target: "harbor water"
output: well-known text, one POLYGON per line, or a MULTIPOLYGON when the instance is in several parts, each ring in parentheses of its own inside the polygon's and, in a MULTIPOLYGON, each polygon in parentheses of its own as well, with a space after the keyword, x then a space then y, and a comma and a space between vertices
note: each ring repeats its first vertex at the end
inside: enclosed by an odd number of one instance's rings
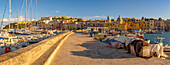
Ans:
POLYGON ((155 42, 155 38, 158 37, 162 37, 166 39, 163 39, 164 46, 165 45, 167 44, 170 45, 170 30, 169 32, 165 32, 162 34, 144 34, 145 39, 150 39, 152 41, 150 42, 155 42))

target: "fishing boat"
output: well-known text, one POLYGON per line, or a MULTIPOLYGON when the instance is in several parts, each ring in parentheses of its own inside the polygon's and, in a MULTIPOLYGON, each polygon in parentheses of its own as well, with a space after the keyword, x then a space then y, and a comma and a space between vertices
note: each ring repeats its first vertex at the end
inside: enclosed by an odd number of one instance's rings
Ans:
POLYGON ((18 35, 23 34, 19 31, 16 31, 16 29, 7 33, 18 35))
POLYGON ((41 40, 38 39, 32 39, 28 41, 30 44, 37 43, 41 40))
POLYGON ((150 31, 145 32, 148 34, 163 34, 163 32, 162 31, 152 30, 150 31))
POLYGON ((27 41, 31 44, 36 43, 37 43, 42 40, 39 40, 39 37, 35 35, 30 38, 32 39, 27 41))
POLYGON ((20 35, 31 35, 31 33, 23 33, 20 35))
POLYGON ((164 46, 164 51, 166 52, 170 52, 170 46, 168 44, 164 46))
POLYGON ((164 48, 162 49, 166 52, 170 52, 170 46, 168 46, 168 44, 164 46, 163 39, 166 39, 161 37, 156 37, 154 43, 149 43, 152 44, 158 44, 164 48))

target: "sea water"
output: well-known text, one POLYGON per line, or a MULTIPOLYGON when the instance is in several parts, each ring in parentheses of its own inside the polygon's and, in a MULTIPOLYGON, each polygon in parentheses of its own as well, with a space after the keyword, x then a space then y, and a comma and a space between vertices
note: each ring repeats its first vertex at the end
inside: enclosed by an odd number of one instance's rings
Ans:
POLYGON ((165 32, 162 34, 144 34, 145 39, 150 39, 152 41, 150 42, 155 42, 155 38, 158 37, 162 37, 166 39, 163 39, 164 46, 165 45, 167 44, 170 45, 170 30, 169 32, 165 32))

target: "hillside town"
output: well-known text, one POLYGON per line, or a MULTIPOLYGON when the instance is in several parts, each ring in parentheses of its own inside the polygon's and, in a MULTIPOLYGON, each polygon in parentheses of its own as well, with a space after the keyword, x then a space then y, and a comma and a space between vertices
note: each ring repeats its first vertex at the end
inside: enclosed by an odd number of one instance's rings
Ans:
MULTIPOLYGON (((50 29, 55 30, 55 29, 60 30, 62 29, 63 30, 83 29, 87 29, 87 27, 108 27, 111 31, 111 29, 120 30, 133 30, 140 29, 144 31, 145 30, 151 30, 166 31, 170 30, 170 21, 169 19, 165 20, 164 20, 161 18, 157 19, 151 18, 146 18, 142 17, 141 19, 133 18, 121 18, 120 14, 117 19, 111 19, 109 15, 107 18, 107 20, 102 19, 100 20, 97 19, 93 20, 92 19, 88 20, 84 20, 81 18, 75 18, 67 16, 58 16, 50 17, 52 16, 46 17, 41 17, 41 20, 35 21, 37 22, 33 21, 34 22, 28 21, 27 24, 28 28, 30 28, 29 24, 33 24, 42 29, 46 29, 46 28, 50 29)), ((12 28, 17 29, 17 24, 19 29, 23 29, 24 27, 25 22, 23 21, 21 22, 15 23, 11 23, 11 27, 13 25, 14 27, 12 28)), ((8 25, 7 25, 3 28, 7 28, 8 30, 8 25)))

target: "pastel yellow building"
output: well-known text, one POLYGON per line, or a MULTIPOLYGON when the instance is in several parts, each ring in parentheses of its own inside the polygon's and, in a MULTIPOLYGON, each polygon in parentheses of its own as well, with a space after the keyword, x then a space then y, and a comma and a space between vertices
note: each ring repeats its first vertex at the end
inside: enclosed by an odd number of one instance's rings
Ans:
POLYGON ((120 30, 127 30, 125 22, 124 24, 119 24, 117 29, 120 30))
POLYGON ((126 22, 127 30, 133 29, 132 30, 138 29, 145 30, 147 28, 146 24, 147 26, 147 22, 136 18, 124 18, 122 19, 126 22))
POLYGON ((134 30, 139 28, 139 24, 131 22, 126 22, 126 26, 127 30, 134 30))
POLYGON ((119 14, 119 18, 118 16, 116 23, 117 22, 118 27, 116 28, 119 30, 127 30, 126 25, 126 24, 123 20, 119 14))
POLYGON ((108 27, 110 30, 114 28, 118 28, 118 26, 116 22, 114 21, 110 22, 112 23, 106 22, 104 23, 104 27, 108 27))
POLYGON ((144 21, 140 20, 139 27, 142 31, 143 30, 147 29, 147 21, 144 21))

